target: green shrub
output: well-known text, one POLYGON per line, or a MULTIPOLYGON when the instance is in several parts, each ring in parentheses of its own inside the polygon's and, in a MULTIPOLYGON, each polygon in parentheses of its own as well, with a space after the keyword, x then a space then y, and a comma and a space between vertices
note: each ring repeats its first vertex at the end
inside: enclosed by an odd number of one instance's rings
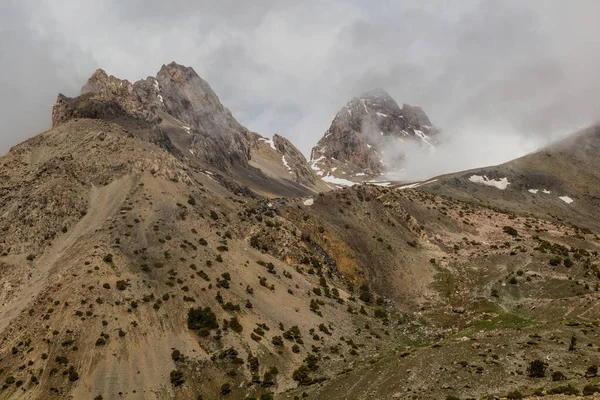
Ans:
POLYGON ((576 348, 576 344, 577 340, 576 336, 573 335, 571 338, 570 343, 568 350, 570 351, 574 351, 576 348))
POLYGON ((547 368, 547 364, 541 360, 538 359, 531 362, 530 363, 527 369, 528 375, 529 377, 536 378, 540 378, 545 376, 546 368, 547 368))
POLYGON ((271 341, 273 345, 278 346, 283 346, 283 340, 281 336, 274 336, 271 341))
POLYGON ((307 386, 312 384, 313 382, 310 376, 310 372, 309 368, 305 365, 303 364, 297 369, 293 372, 292 377, 294 381, 297 381, 299 386, 307 386))
POLYGON ((507 226, 503 227, 504 234, 505 233, 511 236, 518 236, 518 231, 514 228, 510 226, 507 226))
POLYGON ((592 395, 596 393, 600 393, 600 386, 596 385, 589 384, 583 387, 582 393, 584 396, 588 396, 592 395))
POLYGON ((127 289, 126 288, 130 285, 129 284, 127 281, 123 280, 118 280, 116 283, 116 285, 117 289, 122 291, 127 289))
POLYGON ((560 265, 562 261, 561 257, 557 257, 559 256, 555 257, 554 257, 549 260, 549 264, 552 266, 556 266, 560 265))
POLYGON ((57 356, 55 359, 55 360, 58 364, 62 364, 64 365, 68 364, 68 360, 67 357, 63 356, 57 356))
POLYGON ((183 377, 183 373, 181 371, 177 370, 172 370, 170 373, 170 380, 172 384, 176 387, 183 385, 185 381, 183 377))
POLYGON ((507 399, 512 400, 519 400, 524 398, 522 393, 520 391, 516 390, 512 391, 507 394, 507 399))
POLYGON ((229 328, 233 330, 233 331, 237 333, 241 333, 243 331, 243 327, 239 322, 237 318, 238 317, 232 317, 230 321, 229 322, 229 328))
POLYGON ((563 373, 559 371, 554 371, 552 375, 552 381, 562 381, 567 379, 567 378, 563 373))
POLYGON ((374 312, 374 316, 377 318, 386 318, 387 316, 387 311, 382 307, 377 307, 374 312))
POLYGON ((216 316, 210 307, 206 307, 204 308, 200 307, 198 308, 191 308, 188 312, 188 329, 193 330, 197 330, 201 336, 208 336, 211 330, 220 328, 216 316))
POLYGON ((574 395, 578 395, 580 394, 578 389, 577 389, 571 385, 566 385, 568 386, 559 386, 551 389, 546 393, 551 394, 557 394, 574 395))
POLYGON ((263 386, 271 386, 275 384, 275 380, 277 375, 279 372, 277 368, 273 366, 269 370, 265 372, 263 379, 263 386))
POLYGON ((565 258, 563 262, 563 263, 566 268, 570 268, 574 265, 573 261, 569 258, 565 258))
POLYGON ((75 366, 70 366, 68 370, 68 377, 70 382, 74 382, 78 380, 79 378, 79 376, 77 372, 74 367, 75 366))
POLYGON ((232 392, 231 385, 228 383, 226 383, 221 386, 220 391, 221 395, 227 395, 232 392))
POLYGON ((179 350, 175 349, 172 353, 171 356, 173 360, 174 361, 178 361, 182 359, 181 352, 179 350))

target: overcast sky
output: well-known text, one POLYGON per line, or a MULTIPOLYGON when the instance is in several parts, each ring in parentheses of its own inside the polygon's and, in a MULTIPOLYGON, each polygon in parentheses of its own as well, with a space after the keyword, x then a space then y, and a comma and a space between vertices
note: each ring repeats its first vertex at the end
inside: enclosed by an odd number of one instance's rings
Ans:
POLYGON ((263 135, 280 134, 292 140, 306 155, 326 130, 337 111, 352 97, 377 86, 384 88, 399 102, 422 106, 452 144, 456 156, 445 157, 444 168, 455 169, 508 160, 532 150, 546 142, 600 119, 600 23, 600 1, 528 0, 395 1, 323 0, 287 1, 265 0, 170 0, 2 0, 0 6, 0 154, 13 145, 50 127, 51 108, 59 92, 74 96, 96 68, 103 68, 110 74, 133 81, 156 74, 162 64, 174 61, 193 67, 211 86, 240 122, 263 135))

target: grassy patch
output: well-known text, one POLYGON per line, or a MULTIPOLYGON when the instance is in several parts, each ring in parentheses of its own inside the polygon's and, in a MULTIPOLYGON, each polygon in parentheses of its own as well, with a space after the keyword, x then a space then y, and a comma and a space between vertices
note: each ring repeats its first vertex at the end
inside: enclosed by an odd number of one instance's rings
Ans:
POLYGON ((492 330, 500 328, 510 328, 514 329, 517 328, 522 328, 530 326, 535 325, 535 320, 525 318, 515 313, 509 313, 503 312, 499 314, 499 316, 494 318, 490 320, 481 320, 475 321, 471 324, 469 324, 468 328, 474 328, 478 330, 492 330))

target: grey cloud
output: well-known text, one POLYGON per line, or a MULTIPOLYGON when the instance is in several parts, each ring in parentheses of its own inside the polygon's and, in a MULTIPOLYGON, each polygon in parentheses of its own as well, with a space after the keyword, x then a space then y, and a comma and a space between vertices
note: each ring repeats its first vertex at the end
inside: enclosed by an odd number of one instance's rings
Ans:
POLYGON ((360 0, 310 0, 303 2, 259 0, 253 2, 225 1, 100 0, 95 2, 38 0, 9 1, 0 8, 0 30, 12 32, 1 37, 0 83, 12 99, 1 103, 0 151, 48 127, 51 106, 58 91, 74 94, 96 67, 101 67, 111 74, 134 81, 157 72, 161 64, 175 61, 192 66, 208 82, 243 125, 268 137, 275 132, 290 138, 306 155, 325 131, 337 111, 352 97, 379 85, 399 101, 422 106, 442 130, 449 150, 464 153, 421 167, 432 174, 492 161, 499 162, 524 154, 546 142, 594 121, 600 114, 599 85, 596 72, 600 66, 600 27, 593 18, 600 12, 600 3, 593 0, 582 0, 572 4, 557 0, 514 1, 466 0, 459 2, 424 0, 368 2, 360 0), (508 145, 491 148, 485 143, 504 143, 508 145))

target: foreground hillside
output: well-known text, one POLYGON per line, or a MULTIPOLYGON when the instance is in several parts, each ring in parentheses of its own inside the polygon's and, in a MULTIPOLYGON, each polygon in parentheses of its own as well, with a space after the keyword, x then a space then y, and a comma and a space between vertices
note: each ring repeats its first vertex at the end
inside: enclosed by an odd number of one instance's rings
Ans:
MULTIPOLYGON (((78 99, 58 98, 54 128, 12 149, 0 162, 0 366, 1 398, 11 399, 400 399, 491 398, 598 392, 599 310, 596 306, 600 281, 598 218, 588 207, 585 224, 573 206, 599 195, 591 170, 597 152, 587 151, 600 143, 595 131, 545 151, 565 164, 557 170, 538 155, 535 162, 516 160, 509 181, 505 191, 469 178, 476 172, 442 178, 419 187, 387 188, 365 184, 332 191, 318 179, 289 142, 282 138, 265 139, 239 126, 192 74, 188 78, 197 84, 175 91, 187 69, 173 64, 160 71, 158 90, 151 79, 120 93, 122 83, 97 72, 78 99), (540 189, 567 184, 574 202, 548 201, 542 213, 511 191, 534 164, 546 175, 540 189), (587 192, 574 192, 581 187, 568 165, 590 166, 587 192), (162 99, 133 95, 157 89, 162 99), (234 156, 222 150, 237 143, 234 156), (214 129, 222 129, 224 136, 210 137, 214 129)), ((507 177, 482 171, 490 181, 507 177)))

